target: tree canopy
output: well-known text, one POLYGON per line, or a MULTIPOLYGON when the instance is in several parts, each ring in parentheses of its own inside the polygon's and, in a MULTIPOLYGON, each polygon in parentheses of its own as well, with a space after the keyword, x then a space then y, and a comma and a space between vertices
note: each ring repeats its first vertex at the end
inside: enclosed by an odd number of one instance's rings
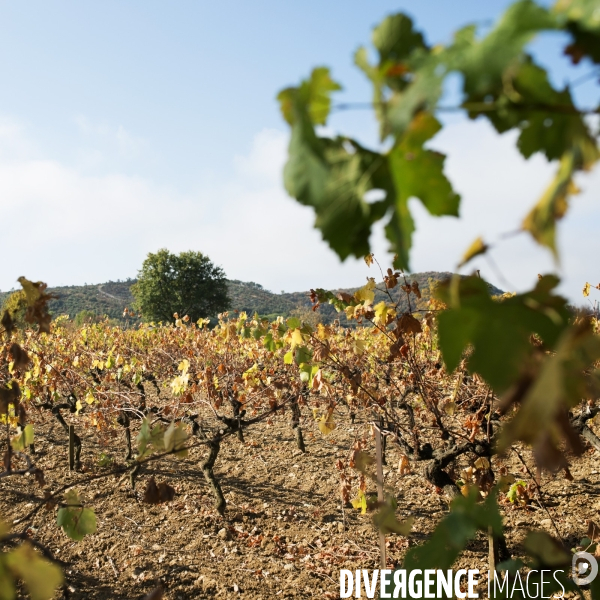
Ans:
POLYGON ((176 313, 181 317, 187 315, 193 320, 214 316, 228 308, 230 303, 224 270, 212 263, 209 257, 199 252, 189 251, 174 255, 166 249, 161 249, 156 253, 149 253, 138 274, 138 282, 131 287, 136 302, 136 306, 145 320, 169 322, 173 320, 176 313))

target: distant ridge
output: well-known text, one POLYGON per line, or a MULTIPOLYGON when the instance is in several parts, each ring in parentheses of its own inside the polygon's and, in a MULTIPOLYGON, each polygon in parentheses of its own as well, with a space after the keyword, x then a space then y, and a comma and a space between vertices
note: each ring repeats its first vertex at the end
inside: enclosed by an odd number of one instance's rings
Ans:
MULTIPOLYGON (((72 319, 81 311, 89 311, 99 316, 106 316, 122 324, 127 322, 123 315, 125 307, 131 308, 134 300, 129 287, 137 280, 130 279, 126 281, 110 281, 105 283, 80 286, 64 286, 50 289, 59 298, 50 302, 50 311, 54 316, 67 315, 72 319)), ((312 314, 309 292, 274 293, 253 282, 243 282, 239 280, 229 280, 229 296, 232 301, 231 310, 244 311, 250 315, 257 313, 262 317, 273 319, 279 316, 287 317, 293 314, 299 316, 312 314)), ((431 282, 441 282, 451 277, 452 273, 431 271, 406 275, 409 281, 417 281, 423 297, 416 308, 426 308, 429 299, 431 282)), ((345 315, 336 312, 332 305, 323 305, 319 308, 318 316, 325 324, 339 318, 342 325, 347 325, 345 315)), ((403 291, 398 286, 390 292, 394 300, 401 299, 400 306, 403 311, 409 308, 403 291)), ((338 288, 332 291, 354 293, 358 288, 338 288)), ((11 292, 0 292, 0 306, 4 300, 11 292)), ((490 291, 494 294, 501 294, 502 290, 490 285, 490 291)), ((384 300, 384 294, 377 291, 375 301, 384 300)))

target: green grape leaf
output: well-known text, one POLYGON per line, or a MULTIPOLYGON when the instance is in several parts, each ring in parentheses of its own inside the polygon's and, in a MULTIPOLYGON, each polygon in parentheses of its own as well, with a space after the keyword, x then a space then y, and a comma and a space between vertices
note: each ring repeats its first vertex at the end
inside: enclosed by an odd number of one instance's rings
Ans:
POLYGON ((14 598, 14 587, 2 563, 13 573, 24 582, 32 600, 52 600, 55 592, 63 582, 63 576, 59 567, 40 556, 29 543, 24 543, 2 556, 4 560, 0 560, 0 592, 0 598, 14 598))
POLYGON ((373 521, 376 527, 384 534, 395 533, 406 537, 410 534, 414 520, 412 516, 401 522, 397 519, 393 504, 388 502, 373 516, 373 521))
POLYGON ((444 71, 439 70, 440 63, 438 55, 430 52, 425 43, 422 34, 414 29, 412 21, 408 16, 400 13, 386 18, 373 32, 373 43, 379 54, 379 63, 375 67, 369 64, 366 49, 361 47, 355 54, 355 63, 367 76, 373 84, 373 100, 375 112, 380 123, 380 133, 382 141, 391 133, 401 137, 417 112, 433 109, 441 94, 444 71), (388 86, 392 92, 389 101, 383 87, 388 86))
POLYGON ((551 294, 558 283, 556 276, 548 275, 541 278, 532 291, 499 300, 492 299, 486 283, 478 277, 458 278, 436 290, 437 295, 451 307, 438 316, 439 341, 444 361, 449 371, 454 371, 460 362, 467 347, 472 345, 472 351, 468 359, 469 372, 480 374, 493 388, 497 393, 502 393, 515 381, 526 366, 533 349, 530 339, 531 334, 536 333, 547 346, 553 348, 568 323, 569 315, 565 298, 551 294))
POLYGON ((34 443, 34 429, 32 424, 28 424, 19 435, 15 436, 11 441, 12 449, 16 452, 24 451, 26 447, 34 443))
POLYGON ((288 88, 280 92, 277 98, 280 103, 281 112, 288 124, 293 125, 298 117, 297 113, 298 101, 305 105, 311 123, 317 125, 324 125, 330 112, 331 102, 330 96, 332 92, 340 90, 341 86, 331 79, 329 69, 325 67, 318 67, 313 70, 309 79, 303 81, 298 88, 288 88))
POLYGON ((164 434, 164 447, 165 451, 169 452, 176 450, 175 454, 179 457, 186 457, 188 454, 188 449, 177 450, 183 447, 188 438, 188 435, 182 423, 178 424, 177 426, 172 422, 164 434))
POLYGON ((300 328, 302 324, 301 320, 296 317, 291 317, 287 319, 286 324, 289 330, 290 329, 296 329, 300 328))
POLYGON ((482 238, 478 236, 469 247, 463 256, 458 266, 459 268, 465 265, 477 256, 481 255, 487 252, 488 248, 489 248, 482 238))
MULTIPOLYGON (((8 570, 8 566, 6 564, 6 555, 0 555, 0 600, 14 600, 16 596, 16 592, 14 579, 12 573, 8 570)), ((50 598, 53 596, 50 595, 45 598, 50 598)))
POLYGON ((387 16, 373 31, 372 38, 373 44, 378 51, 381 64, 388 61, 396 63, 406 60, 416 49, 423 49, 426 47, 423 36, 420 32, 414 30, 412 19, 403 13, 387 16))
MULTIPOLYGON (((559 447, 558 443, 562 436, 566 438, 572 450, 578 454, 583 450, 578 438, 568 423, 567 411, 577 405, 583 398, 597 395, 600 387, 587 372, 600 358, 600 337, 594 333, 589 323, 583 322, 565 330, 557 343, 553 354, 545 358, 538 376, 525 390, 519 390, 517 399, 521 405, 513 419, 503 427, 498 446, 500 453, 519 440, 533 446, 536 459, 539 466, 553 469, 565 465, 564 452, 559 447)), ((512 398, 509 394, 505 400, 507 404, 512 398)))
POLYGON ((528 158, 537 152, 543 152, 549 161, 561 158, 566 152, 581 145, 594 147, 595 143, 582 116, 578 114, 568 89, 558 92, 551 87, 546 70, 530 62, 526 62, 519 69, 512 81, 513 90, 521 97, 515 105, 516 118, 521 126, 521 133, 516 144, 524 157, 528 158), (525 106, 530 105, 531 109, 521 109, 520 104, 525 106), (546 105, 549 110, 543 110, 546 105))
POLYGON ((314 377, 319 370, 319 365, 312 365, 309 363, 302 362, 299 366, 300 375, 300 379, 310 387, 312 386, 314 377))
POLYGON ((442 94, 444 76, 448 73, 441 60, 442 56, 428 54, 419 56, 417 60, 411 61, 414 71, 410 68, 411 78, 410 85, 401 91, 393 94, 387 106, 387 124, 384 124, 384 132, 388 131, 396 136, 402 136, 410 126, 411 122, 422 112, 433 112, 442 94))
POLYGON ((263 345, 268 351, 273 352, 277 349, 276 343, 273 337, 273 334, 269 331, 265 336, 263 340, 263 345))
POLYGON ((86 535, 94 533, 97 530, 96 517, 93 510, 82 507, 77 492, 71 490, 65 494, 65 502, 68 506, 63 507, 58 510, 57 517, 57 525, 62 527, 67 536, 76 541, 81 541, 86 535))
POLYGON ((525 218, 522 224, 523 229, 530 232, 536 241, 552 250, 557 258, 557 252, 555 238, 556 222, 564 216, 568 207, 568 196, 578 191, 572 179, 576 171, 589 169, 593 163, 597 161, 600 156, 600 152, 595 144, 582 139, 580 145, 566 152, 561 159, 557 173, 555 177, 538 202, 531 210, 525 218))
POLYGON ((449 68, 461 71, 464 77, 464 90, 468 101, 481 99, 490 94, 496 95, 503 92, 505 72, 521 57, 524 48, 539 31, 555 29, 558 25, 555 17, 545 8, 530 0, 520 0, 509 7, 492 30, 482 39, 476 39, 474 29, 470 27, 458 32, 456 43, 457 47, 448 51, 449 68))
POLYGON ((294 354, 291 350, 284 354, 284 364, 292 364, 294 360, 294 354))
POLYGON ((138 446, 137 460, 141 460, 147 456, 153 451, 160 451, 164 450, 164 428, 161 423, 157 423, 151 428, 150 420, 146 417, 143 421, 137 438, 138 446))
POLYGON ((304 346, 298 346, 295 350, 294 358, 295 364, 299 365, 310 362, 312 358, 312 351, 308 347, 304 346))
POLYGON ((565 54, 570 55, 574 64, 578 64, 584 57, 589 57, 595 64, 600 64, 600 17, 597 0, 559 0, 553 8, 553 12, 562 22, 563 27, 572 35, 572 43, 566 47, 565 54))
POLYGON ((532 531, 528 533, 523 545, 529 555, 537 558, 543 566, 547 566, 555 568, 562 566, 568 566, 571 562, 571 557, 565 550, 562 545, 545 532, 541 531, 532 531))
POLYGON ((439 121, 430 113, 421 112, 412 121, 405 135, 392 149, 389 154, 390 170, 395 186, 398 191, 397 202, 406 203, 410 197, 419 198, 431 215, 438 216, 445 215, 458 216, 458 209, 460 198, 453 190, 450 183, 443 173, 445 156, 432 150, 425 149, 424 144, 434 136, 441 128, 439 121))
POLYGON ((481 497, 477 488, 471 488, 468 497, 459 496, 453 501, 449 515, 440 521, 426 543, 409 549, 405 557, 403 568, 409 572, 415 569, 449 569, 466 546, 467 542, 474 537, 478 530, 487 533, 490 529, 496 535, 502 535, 502 518, 498 509, 495 493, 490 493, 484 501, 480 502, 481 497))
POLYGON ((526 482, 520 480, 514 482, 510 487, 506 495, 508 500, 512 503, 518 502, 520 497, 519 492, 519 488, 524 489, 528 488, 526 482))

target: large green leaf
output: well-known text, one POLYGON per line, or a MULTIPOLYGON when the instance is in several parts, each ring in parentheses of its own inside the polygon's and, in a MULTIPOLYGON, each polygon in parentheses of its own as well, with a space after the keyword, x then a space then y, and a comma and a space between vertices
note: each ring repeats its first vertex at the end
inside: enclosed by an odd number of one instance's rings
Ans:
POLYGON ((379 54, 380 63, 392 62, 397 63, 406 60, 417 49, 421 49, 426 47, 423 36, 420 32, 414 30, 411 18, 404 14, 400 13, 386 17, 373 31, 372 41, 379 54))
POLYGON ((311 123, 317 125, 324 125, 330 112, 331 102, 331 93, 340 90, 341 86, 331 78, 329 69, 325 67, 318 67, 313 70, 309 79, 303 81, 298 88, 292 87, 282 90, 278 95, 281 111, 288 124, 293 125, 300 116, 297 112, 298 107, 306 107, 311 123))
POLYGON ((546 358, 537 377, 527 390, 521 402, 520 409, 511 421, 503 427, 498 450, 505 450, 517 441, 522 441, 533 446, 538 464, 543 467, 554 468, 564 465, 564 453, 558 448, 558 441, 565 436, 573 449, 581 451, 581 446, 568 424, 567 411, 577 405, 584 398, 597 396, 600 391, 595 384, 595 380, 586 373, 600 358, 600 337, 595 334, 587 322, 565 329, 557 344, 555 353, 546 358))
MULTIPOLYGON (((490 530, 496 535, 502 535, 502 519, 498 510, 495 493, 489 494, 485 501, 480 502, 481 497, 477 489, 473 488, 468 497, 459 496, 453 501, 450 513, 440 521, 426 543, 409 549, 405 557, 402 567, 408 574, 417 568, 423 572, 427 569, 444 570, 450 569, 468 542, 480 530, 487 534, 490 530)), ((388 588, 388 593, 393 590, 388 588)))
POLYGON ((475 37, 473 28, 467 28, 461 31, 457 39, 460 43, 459 52, 454 52, 448 56, 450 61, 449 68, 461 71, 464 77, 464 90, 467 100, 479 100, 490 94, 496 94, 503 89, 505 72, 513 63, 521 58, 524 47, 532 40, 536 33, 557 27, 556 20, 547 9, 530 0, 522 0, 509 7, 489 34, 479 40, 475 37))
POLYGON ((476 277, 469 277, 438 288, 439 296, 451 307, 439 315, 439 339, 444 361, 451 372, 457 367, 468 347, 472 347, 468 360, 469 371, 478 373, 499 393, 504 392, 523 371, 532 352, 531 335, 535 333, 549 348, 554 347, 562 331, 567 327, 569 315, 564 298, 552 294, 552 290, 558 283, 556 276, 543 276, 532 291, 497 301, 491 297, 486 282, 476 277))
POLYGON ((573 62, 578 63, 585 57, 589 57, 594 63, 600 63, 600 14, 597 0, 559 0, 553 10, 564 26, 572 34, 573 42, 567 47, 566 52, 571 55, 573 62))
POLYGON ((458 210, 460 198, 454 191, 449 181, 445 176, 443 171, 445 156, 433 150, 426 149, 424 145, 442 128, 439 122, 432 114, 423 112, 415 117, 406 133, 390 152, 389 156, 390 172, 397 191, 396 201, 400 203, 406 203, 410 197, 419 198, 431 215, 438 216, 445 215, 458 216, 458 210))
POLYGON ((4 562, 7 568, 24 582, 32 600, 49 600, 54 597, 54 593, 63 581, 63 576, 59 567, 40 556, 29 543, 24 543, 2 557, 5 561, 0 561, 0 598, 9 600, 14 597, 14 586, 8 577, 7 573, 2 564, 4 562))
POLYGON ((97 527, 96 522, 96 517, 93 510, 82 507, 78 495, 74 490, 70 490, 65 496, 66 505, 58 510, 57 517, 57 525, 61 526, 68 537, 76 541, 81 541, 86 535, 94 533, 97 527))

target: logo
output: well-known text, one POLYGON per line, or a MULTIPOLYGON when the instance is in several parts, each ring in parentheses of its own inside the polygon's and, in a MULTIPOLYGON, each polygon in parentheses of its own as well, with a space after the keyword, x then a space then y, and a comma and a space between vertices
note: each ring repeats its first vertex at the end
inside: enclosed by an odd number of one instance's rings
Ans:
POLYGON ((592 582, 598 574, 598 564, 596 558, 588 552, 581 551, 574 554, 572 560, 572 577, 575 584, 579 586, 586 585, 592 582))

